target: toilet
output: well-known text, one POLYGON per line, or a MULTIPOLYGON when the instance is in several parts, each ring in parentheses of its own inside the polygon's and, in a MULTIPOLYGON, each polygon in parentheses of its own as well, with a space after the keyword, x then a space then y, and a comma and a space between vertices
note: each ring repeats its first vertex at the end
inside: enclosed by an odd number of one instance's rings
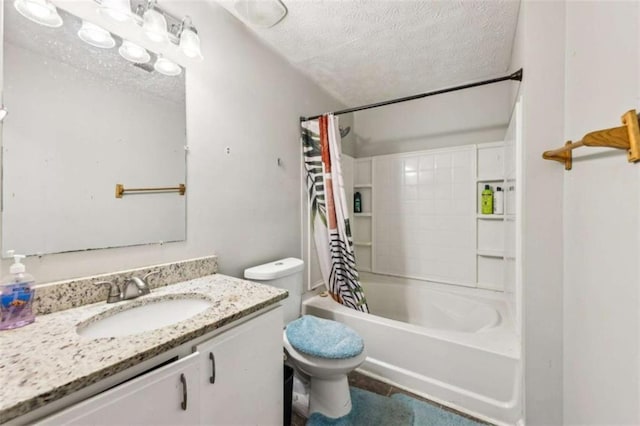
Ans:
POLYGON ((290 296, 283 301, 284 311, 284 321, 283 344, 289 364, 301 375, 310 382, 309 399, 309 413, 318 412, 328 417, 335 418, 347 415, 352 408, 347 377, 347 374, 363 363, 366 357, 363 340, 355 331, 338 322, 319 318, 309 315, 300 316, 303 287, 303 279, 304 261, 294 258, 287 258, 249 268, 244 271, 244 278, 287 290, 290 296))

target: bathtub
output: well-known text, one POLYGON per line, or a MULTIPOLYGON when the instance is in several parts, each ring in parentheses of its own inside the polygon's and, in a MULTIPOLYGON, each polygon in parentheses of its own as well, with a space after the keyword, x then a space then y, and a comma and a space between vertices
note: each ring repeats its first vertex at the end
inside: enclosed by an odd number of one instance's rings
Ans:
POLYGON ((520 387, 521 367, 519 342, 503 296, 498 293, 415 280, 410 280, 361 272, 361 280, 372 314, 367 314, 344 307, 328 297, 314 296, 303 302, 303 313, 339 321, 356 330, 364 339, 368 358, 359 370, 363 373, 458 410, 498 424, 517 424, 521 418, 520 387))

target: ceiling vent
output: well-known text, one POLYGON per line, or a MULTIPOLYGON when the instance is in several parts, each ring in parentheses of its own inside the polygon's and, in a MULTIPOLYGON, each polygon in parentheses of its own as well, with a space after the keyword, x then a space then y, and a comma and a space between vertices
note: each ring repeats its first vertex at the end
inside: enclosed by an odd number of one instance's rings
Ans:
POLYGON ((244 22, 251 26, 259 28, 269 28, 274 26, 282 20, 287 15, 287 9, 283 3, 279 0, 235 0, 235 9, 244 22))

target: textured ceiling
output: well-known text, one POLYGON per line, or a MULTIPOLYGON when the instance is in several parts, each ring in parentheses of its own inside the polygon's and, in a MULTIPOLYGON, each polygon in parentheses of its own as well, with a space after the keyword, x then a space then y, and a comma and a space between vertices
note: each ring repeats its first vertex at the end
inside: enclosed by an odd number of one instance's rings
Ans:
MULTIPOLYGON (((518 0, 455 1, 373 0, 283 0, 288 10, 287 16, 276 26, 266 29, 250 27, 256 34, 294 65, 347 105, 354 106, 400 97, 503 74, 509 65, 519 6, 518 0)), ((220 4, 241 21, 235 10, 233 0, 219 0, 220 4)))

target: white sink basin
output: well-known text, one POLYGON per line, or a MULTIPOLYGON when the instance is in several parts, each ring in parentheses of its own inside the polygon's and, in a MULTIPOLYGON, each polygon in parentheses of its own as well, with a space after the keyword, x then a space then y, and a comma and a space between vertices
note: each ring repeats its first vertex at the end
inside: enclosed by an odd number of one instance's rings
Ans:
POLYGON ((117 312, 107 316, 96 321, 78 325, 77 332, 80 336, 88 338, 118 337, 150 331, 177 323, 192 317, 204 311, 212 306, 211 302, 202 299, 192 298, 184 298, 180 299, 170 299, 151 301, 147 304, 117 312))

